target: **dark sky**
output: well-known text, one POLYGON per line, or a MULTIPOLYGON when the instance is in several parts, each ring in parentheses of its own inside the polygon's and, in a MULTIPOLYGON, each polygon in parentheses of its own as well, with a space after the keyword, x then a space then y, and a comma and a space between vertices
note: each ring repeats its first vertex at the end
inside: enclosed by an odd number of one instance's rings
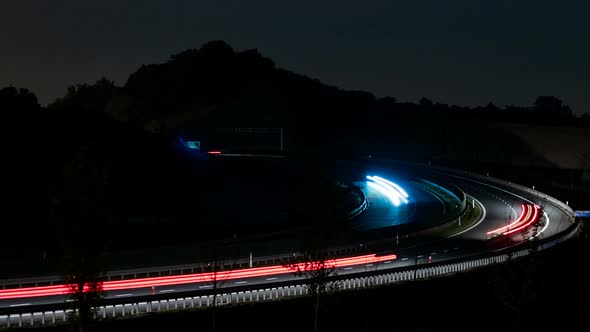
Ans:
POLYGON ((537 95, 555 95, 571 105, 576 113, 590 112, 590 1, 582 0, 366 0, 362 1, 330 0, 265 1, 189 0, 185 1, 117 0, 84 1, 76 0, 17 0, 0 3, 0 86, 13 85, 32 89, 44 104, 64 94, 67 85, 93 81, 104 75, 122 85, 127 76, 142 64, 163 62, 172 54, 188 48, 197 48, 210 39, 224 39, 238 50, 257 48, 281 67, 305 74, 344 88, 367 90, 379 96, 391 95, 403 101, 417 101, 422 95, 441 102, 463 105, 485 104, 491 100, 499 104, 530 105, 537 95))

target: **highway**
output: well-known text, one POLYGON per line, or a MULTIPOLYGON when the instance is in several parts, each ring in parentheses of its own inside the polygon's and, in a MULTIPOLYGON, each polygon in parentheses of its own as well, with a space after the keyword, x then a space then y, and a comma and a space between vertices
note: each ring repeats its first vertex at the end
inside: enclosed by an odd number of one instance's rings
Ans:
MULTIPOLYGON (((448 237, 417 246, 398 245, 391 238, 391 250, 374 254, 358 255, 333 261, 338 276, 345 276, 372 271, 379 271, 454 260, 484 252, 497 251, 529 241, 534 236, 541 240, 564 231, 570 226, 571 222, 561 209, 554 205, 543 202, 543 195, 533 196, 527 193, 477 179, 465 175, 445 174, 450 179, 480 206, 482 213, 473 227, 448 237), (489 234, 493 230, 502 229, 505 233, 521 225, 526 226, 529 221, 529 235, 525 238, 520 231, 507 234, 489 234), (533 228, 540 220, 544 222, 537 227, 533 228), (533 215, 538 206, 538 215, 533 215), (523 212, 523 207, 529 210, 523 212)), ((205 273, 113 281, 105 282, 105 298, 124 302, 125 298, 168 294, 172 298, 177 294, 212 290, 215 284, 217 288, 260 288, 269 285, 297 280, 291 270, 278 266, 248 268, 222 272, 214 276, 209 273, 205 273)), ((409 190, 410 202, 399 209, 391 204, 386 197, 365 187, 364 189, 369 205, 368 209, 359 219, 361 227, 379 227, 388 222, 405 222, 421 213, 435 217, 443 217, 446 211, 445 202, 439 200, 430 193, 421 189, 409 190), (429 202, 427 211, 420 211, 420 206, 413 204, 411 200, 429 202)), ((0 309, 18 308, 24 310, 29 306, 62 303, 67 301, 63 286, 48 286, 46 287, 27 287, 16 289, 0 289, 0 309)))

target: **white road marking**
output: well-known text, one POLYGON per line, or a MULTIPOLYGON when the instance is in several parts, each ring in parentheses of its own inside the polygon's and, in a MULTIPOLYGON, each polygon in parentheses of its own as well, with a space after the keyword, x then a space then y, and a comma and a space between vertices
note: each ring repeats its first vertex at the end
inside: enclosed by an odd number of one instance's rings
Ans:
POLYGON ((173 292, 176 290, 174 289, 166 289, 168 290, 164 290, 158 291, 161 293, 169 292, 173 292))
POLYGON ((276 280, 279 278, 275 277, 273 277, 265 279, 268 281, 276 280))
POLYGON ((354 268, 352 267, 347 267, 342 270, 350 270, 354 268))
POLYGON ((543 212, 545 217, 545 221, 546 221, 544 226, 533 238, 538 236, 545 231, 549 224, 549 218, 546 212, 544 210, 543 212))
POLYGON ((369 267, 373 266, 373 264, 367 264, 364 266, 369 267))
POLYGON ((117 297, 122 297, 127 296, 131 296, 134 294, 128 293, 126 294, 119 294, 114 296, 117 297))
MULTIPOLYGON (((473 197, 469 195, 465 195, 470 197, 478 203, 482 209, 483 213, 483 214, 479 221, 478 220, 475 224, 468 228, 462 231, 451 236, 449 237, 453 237, 464 233, 476 227, 485 219, 486 215, 486 210, 482 203, 473 197)), ((459 248, 455 248, 456 251, 459 248)))
POLYGON ((422 255, 418 255, 417 258, 422 258, 424 256, 422 255))
POLYGON ((198 287, 200 288, 210 288, 214 286, 211 285, 205 285, 203 286, 198 287))
POLYGON ((390 261, 385 261, 384 264, 388 264, 392 262, 390 261))
POLYGON ((244 284, 248 282, 249 281, 239 281, 235 282, 235 284, 244 284))
MULTIPOLYGON (((530 203, 534 205, 538 205, 527 199, 521 196, 504 189, 495 186, 482 182, 475 180, 452 174, 447 174, 454 177, 455 177, 464 179, 470 181, 485 185, 486 186, 499 190, 512 195, 530 203)), ((547 224, 549 223, 549 219, 544 210, 543 211, 546 216, 547 224)), ((536 235, 537 236, 544 231, 544 229, 536 235)))
POLYGON ((408 258, 402 258, 402 261, 404 261, 408 260, 408 258))
POLYGON ((32 304, 30 303, 24 303, 20 304, 15 304, 8 306, 10 307, 14 307, 27 306, 32 304))

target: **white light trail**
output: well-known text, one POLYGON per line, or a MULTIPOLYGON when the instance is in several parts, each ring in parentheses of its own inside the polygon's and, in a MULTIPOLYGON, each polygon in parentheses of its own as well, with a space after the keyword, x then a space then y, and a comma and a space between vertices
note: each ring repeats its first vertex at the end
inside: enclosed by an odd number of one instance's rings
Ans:
POLYGON ((399 206, 402 201, 405 205, 409 202, 407 198, 409 197, 406 191, 396 184, 390 181, 385 179, 378 176, 367 176, 369 186, 377 190, 384 195, 390 199, 395 206, 399 206))
POLYGON ((388 198, 395 206, 399 206, 401 203, 398 197, 391 191, 384 187, 380 184, 373 182, 367 182, 367 184, 371 187, 375 189, 388 198))
POLYGON ((401 193, 401 194, 404 198, 408 198, 409 196, 405 190, 403 189, 398 185, 386 179, 382 178, 378 176, 373 176, 373 177, 375 180, 383 182, 393 187, 399 192, 401 193))

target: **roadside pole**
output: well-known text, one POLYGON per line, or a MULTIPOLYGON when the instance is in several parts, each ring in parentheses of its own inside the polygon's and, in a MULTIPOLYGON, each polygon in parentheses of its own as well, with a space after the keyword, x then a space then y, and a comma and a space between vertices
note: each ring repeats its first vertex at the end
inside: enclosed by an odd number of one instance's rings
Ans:
POLYGON ((417 264, 417 249, 415 249, 415 259, 413 275, 413 279, 416 280, 416 276, 417 264))

